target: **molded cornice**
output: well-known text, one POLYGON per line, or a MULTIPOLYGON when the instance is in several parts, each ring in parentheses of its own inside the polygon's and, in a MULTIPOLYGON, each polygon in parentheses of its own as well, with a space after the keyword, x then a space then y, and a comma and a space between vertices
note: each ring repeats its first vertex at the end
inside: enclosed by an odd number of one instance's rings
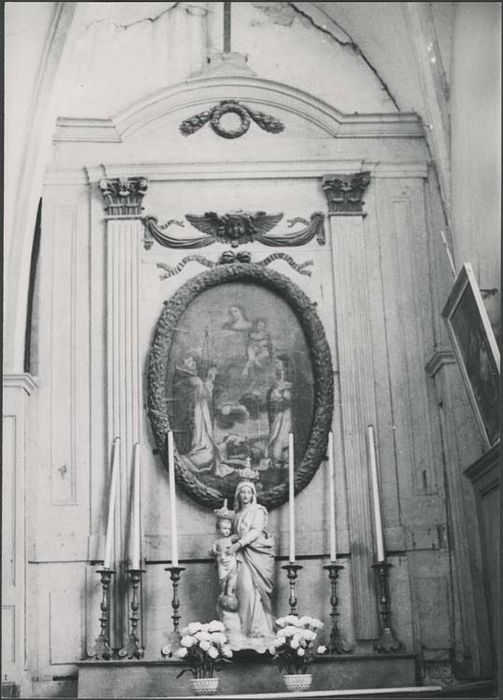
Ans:
POLYGON ((425 366, 425 370, 429 376, 433 378, 442 367, 448 364, 456 364, 456 359, 454 353, 450 348, 441 348, 436 350, 425 366))
POLYGON ((17 373, 15 374, 3 374, 3 389, 8 389, 6 388, 23 389, 29 396, 34 390, 38 389, 38 382, 30 373, 17 373))
POLYGON ((422 122, 416 114, 409 113, 359 114, 345 115, 321 100, 303 91, 280 83, 251 76, 215 77, 194 79, 152 94, 133 104, 111 119, 58 118, 54 141, 99 141, 118 142, 126 140, 139 131, 173 112, 190 108, 198 109, 216 105, 222 100, 239 100, 290 113, 317 127, 329 137, 347 138, 366 137, 396 138, 401 137, 420 137, 424 135, 422 122))
POLYGON ((295 160, 295 154, 289 152, 281 161, 260 159, 252 162, 216 161, 201 163, 158 163, 153 162, 135 163, 114 163, 74 170, 48 171, 46 175, 46 184, 90 184, 104 178, 114 178, 129 177, 132 172, 136 176, 146 177, 150 182, 159 181, 213 180, 222 178, 222 172, 229 180, 275 178, 319 178, 334 169, 335 162, 339 174, 350 175, 363 170, 369 171, 374 178, 427 178, 427 164, 415 162, 381 163, 358 160, 345 161, 330 159, 295 160))

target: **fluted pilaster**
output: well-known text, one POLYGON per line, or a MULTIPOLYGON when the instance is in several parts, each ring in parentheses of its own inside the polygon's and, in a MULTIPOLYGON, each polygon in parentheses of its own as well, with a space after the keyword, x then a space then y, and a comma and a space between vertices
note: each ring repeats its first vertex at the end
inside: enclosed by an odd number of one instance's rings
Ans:
POLYGON ((122 648, 127 635, 128 604, 126 592, 128 556, 130 500, 132 477, 134 444, 140 441, 142 398, 142 382, 139 329, 139 246, 143 236, 143 225, 141 221, 141 200, 147 188, 147 181, 143 177, 111 180, 103 180, 98 184, 104 197, 107 216, 106 244, 107 248, 106 277, 107 309, 106 313, 107 361, 107 407, 108 441, 110 447, 115 436, 120 438, 118 455, 119 479, 119 495, 117 503, 115 526, 115 568, 118 574, 115 578, 116 593, 113 597, 115 605, 112 630, 113 646, 122 648))
POLYGON ((344 452, 346 474, 352 572, 353 601, 355 612, 356 638, 363 640, 377 637, 377 612, 371 565, 374 561, 372 514, 369 493, 368 461, 366 451, 366 431, 369 424, 376 425, 376 405, 371 340, 370 306, 367 280, 365 234, 363 223, 362 195, 370 180, 369 173, 358 173, 354 175, 325 175, 322 184, 328 201, 334 284, 335 302, 344 452))

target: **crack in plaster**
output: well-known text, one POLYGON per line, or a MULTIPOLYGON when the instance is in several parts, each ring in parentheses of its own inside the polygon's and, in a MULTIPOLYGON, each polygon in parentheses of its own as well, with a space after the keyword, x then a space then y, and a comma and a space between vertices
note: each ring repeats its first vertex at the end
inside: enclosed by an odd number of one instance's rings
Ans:
POLYGON ((348 37, 349 41, 345 42, 340 39, 329 30, 324 27, 319 25, 309 14, 299 8, 292 1, 287 3, 297 13, 309 21, 312 26, 327 35, 342 47, 349 48, 359 56, 373 72, 379 81, 382 87, 393 103, 398 112, 400 110, 399 105, 388 86, 375 67, 366 56, 362 50, 343 27, 335 20, 331 17, 331 21, 348 37))
POLYGON ((136 20, 128 24, 119 24, 107 18, 93 21, 88 25, 88 29, 94 25, 107 22, 116 28, 121 29, 126 31, 133 26, 146 22, 154 23, 164 15, 170 13, 181 5, 186 14, 197 16, 204 16, 208 14, 208 10, 206 8, 198 7, 196 12, 196 6, 193 7, 183 2, 176 2, 164 10, 154 17, 147 17, 136 20))
MULTIPOLYGON (((255 2, 251 5, 264 13, 269 20, 276 24, 290 27, 294 20, 296 14, 294 9, 286 2, 255 2)), ((252 26, 259 26, 258 22, 252 20, 252 26)))

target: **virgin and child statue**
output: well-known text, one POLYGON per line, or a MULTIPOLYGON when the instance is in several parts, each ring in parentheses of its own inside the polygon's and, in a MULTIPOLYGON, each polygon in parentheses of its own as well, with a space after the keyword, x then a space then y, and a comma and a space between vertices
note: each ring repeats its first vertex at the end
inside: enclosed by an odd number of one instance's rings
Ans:
POLYGON ((247 648, 262 652, 267 649, 273 635, 273 619, 271 601, 274 571, 274 540, 266 528, 268 515, 266 508, 258 503, 255 485, 252 480, 242 480, 236 488, 233 511, 227 510, 227 500, 222 508, 216 511, 218 537, 213 546, 212 553, 216 557, 220 591, 217 603, 217 611, 226 628, 231 646, 234 650, 247 648))

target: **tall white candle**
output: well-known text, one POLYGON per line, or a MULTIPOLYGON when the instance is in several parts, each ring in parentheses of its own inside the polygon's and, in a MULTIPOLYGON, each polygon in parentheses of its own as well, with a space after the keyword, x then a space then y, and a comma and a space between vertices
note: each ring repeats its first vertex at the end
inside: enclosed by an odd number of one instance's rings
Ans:
POLYGON ((372 491, 375 532, 377 555, 377 561, 381 562, 385 560, 383 532, 381 509, 379 491, 379 485, 377 467, 377 460, 375 444, 374 431, 373 426, 369 424, 367 432, 367 440, 371 481, 372 491))
POLYGON ((335 514, 335 474, 333 454, 333 433, 330 431, 328 438, 328 450, 329 472, 329 518, 330 540, 330 560, 335 561, 337 556, 336 551, 336 537, 335 514))
POLYGON ((294 442, 293 435, 290 431, 289 436, 288 450, 289 464, 289 562, 295 562, 295 526, 294 503, 294 442))
POLYGON ((174 454, 173 431, 168 431, 168 466, 170 493, 170 520, 171 524, 172 566, 178 567, 178 556, 177 533, 176 506, 175 466, 174 454))
POLYGON ((120 444, 120 440, 117 436, 112 443, 112 459, 108 514, 105 545, 105 551, 103 564, 104 568, 111 568, 112 553, 114 536, 114 520, 119 471, 118 466, 118 456, 120 444))
POLYGON ((131 532, 131 569, 140 569, 141 532, 140 513, 140 446, 137 442, 134 447, 134 456, 133 467, 134 471, 133 494, 133 506, 131 532))

